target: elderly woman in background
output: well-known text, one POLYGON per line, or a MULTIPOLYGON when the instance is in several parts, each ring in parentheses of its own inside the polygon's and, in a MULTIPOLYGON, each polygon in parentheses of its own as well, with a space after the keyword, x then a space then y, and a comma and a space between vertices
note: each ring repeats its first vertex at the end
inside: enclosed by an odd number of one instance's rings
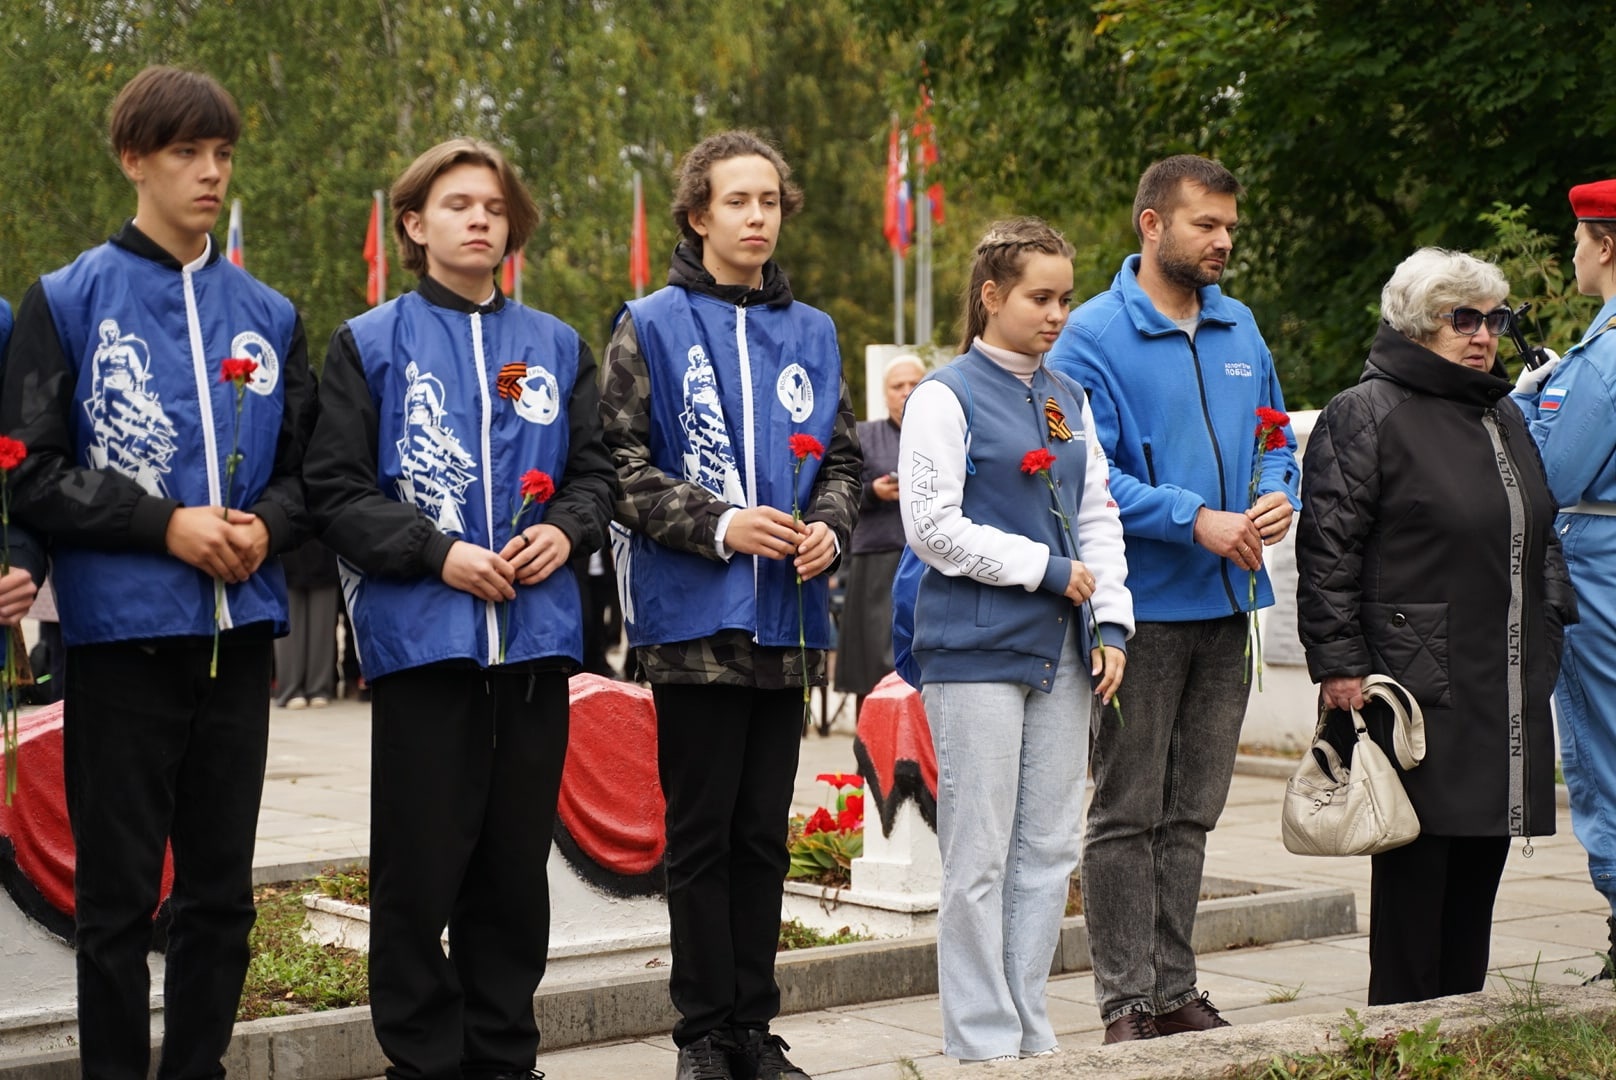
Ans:
MULTIPOLYGON (((1553 834, 1555 748, 1548 701, 1558 673, 1564 624, 1575 621, 1575 602, 1553 526, 1556 506, 1496 350, 1510 318, 1507 281, 1495 266, 1458 252, 1423 247, 1399 265, 1381 293, 1382 321, 1358 384, 1336 396, 1321 413, 1306 453, 1297 543, 1299 628, 1311 673, 1328 708, 1363 707, 1362 677, 1381 672, 1402 682, 1424 708, 1428 749, 1423 764, 1402 777, 1423 829, 1412 844, 1372 857, 1369 1005, 1419 1000, 1482 989, 1488 961, 1493 904, 1512 837, 1553 834)), ((1372 732, 1389 748, 1387 721, 1375 708, 1365 715, 1372 732)))
POLYGON ((899 437, 905 404, 911 391, 928 372, 923 360, 908 352, 889 359, 882 373, 887 418, 858 422, 857 429, 864 456, 861 511, 851 542, 851 555, 837 655, 835 686, 838 691, 857 695, 857 708, 878 682, 893 669, 891 598, 893 580, 905 543, 897 504, 898 494, 897 469, 899 437))

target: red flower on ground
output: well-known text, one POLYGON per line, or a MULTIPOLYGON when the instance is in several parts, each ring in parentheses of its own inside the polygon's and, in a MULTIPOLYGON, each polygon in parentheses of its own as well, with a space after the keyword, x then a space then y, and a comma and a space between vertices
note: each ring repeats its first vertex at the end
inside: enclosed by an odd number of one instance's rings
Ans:
POLYGON ((1039 448, 1027 452, 1023 457, 1020 467, 1021 471, 1029 475, 1033 475, 1051 469, 1057 460, 1054 454, 1047 449, 1039 448))
POLYGON ((835 831, 837 827, 836 821, 824 807, 819 807, 815 812, 805 823, 803 830, 803 835, 810 835, 818 833, 835 831))
POLYGON ((0 471, 9 472, 22 462, 27 455, 26 445, 21 441, 7 437, 0 436, 0 471))
POLYGON ((815 777, 817 781, 826 782, 837 788, 845 787, 862 788, 864 782, 862 777, 858 774, 838 772, 819 774, 815 777))
POLYGON ((789 435, 789 448, 794 457, 800 461, 811 455, 817 460, 822 458, 825 449, 821 442, 814 436, 802 433, 789 435))
POLYGON ((520 483, 520 492, 524 499, 542 503, 547 502, 555 492, 554 482, 548 474, 540 470, 530 469, 522 475, 520 483))
POLYGON ((229 358, 222 361, 220 365, 220 382, 241 383, 252 377, 259 365, 251 359, 239 358, 229 358))
POLYGON ((863 823, 864 809, 864 795, 847 795, 843 809, 837 815, 836 822, 839 829, 847 831, 860 827, 863 823))

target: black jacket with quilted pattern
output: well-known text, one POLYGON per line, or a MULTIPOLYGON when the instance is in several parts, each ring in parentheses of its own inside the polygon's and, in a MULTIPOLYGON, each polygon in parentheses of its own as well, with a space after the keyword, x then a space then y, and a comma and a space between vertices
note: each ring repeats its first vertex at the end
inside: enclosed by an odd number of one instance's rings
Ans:
POLYGON ((1313 679, 1384 672, 1407 686, 1424 709, 1428 748, 1425 763, 1403 778, 1425 833, 1450 836, 1545 835, 1554 832, 1554 742, 1548 702, 1558 673, 1564 625, 1576 621, 1575 600, 1554 530, 1555 508, 1535 446, 1498 367, 1492 375, 1449 362, 1390 328, 1382 325, 1358 384, 1336 396, 1321 413, 1306 450, 1297 541, 1299 628, 1313 679))

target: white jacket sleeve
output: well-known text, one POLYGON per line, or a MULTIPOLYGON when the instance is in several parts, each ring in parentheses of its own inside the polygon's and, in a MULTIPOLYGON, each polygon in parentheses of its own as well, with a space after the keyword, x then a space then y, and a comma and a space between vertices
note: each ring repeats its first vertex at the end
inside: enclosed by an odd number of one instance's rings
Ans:
POLYGON ((919 385, 906 402, 899 446, 899 505, 906 541, 924 563, 947 576, 965 576, 984 584, 999 586, 1019 585, 1031 593, 1057 577, 1061 586, 1052 591, 1063 592, 1070 575, 1070 560, 1032 539, 972 521, 961 512, 965 475, 967 422, 959 401, 949 386, 935 379, 919 385))
POLYGON ((1090 600, 1096 622, 1102 626, 1110 624, 1122 627, 1128 637, 1132 636, 1135 626, 1131 594, 1126 585, 1127 573, 1124 536, 1117 504, 1109 490, 1110 465, 1095 432, 1093 415, 1085 397, 1082 407, 1082 421, 1089 450, 1082 503, 1077 513, 1076 532, 1081 560, 1096 580, 1096 588, 1090 600))

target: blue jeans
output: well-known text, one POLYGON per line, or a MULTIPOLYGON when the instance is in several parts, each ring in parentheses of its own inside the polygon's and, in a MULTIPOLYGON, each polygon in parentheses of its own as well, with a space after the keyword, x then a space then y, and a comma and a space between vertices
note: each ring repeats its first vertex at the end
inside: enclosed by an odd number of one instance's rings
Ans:
POLYGON ((1122 722, 1108 709, 1094 737, 1090 766, 1095 790, 1089 811, 1082 876, 1083 896, 1098 1005, 1106 1024, 1131 1011, 1165 1014, 1195 998, 1196 964, 1191 942, 1201 882, 1206 837, 1225 806, 1250 685, 1244 681, 1245 615, 1203 621, 1139 624, 1129 644, 1122 722))
POLYGON ((1044 994, 1072 876, 1078 865, 1085 761, 1092 696, 1087 661, 1067 635, 1052 692, 1045 694, 1018 683, 929 683, 922 692, 938 762, 937 830, 944 864, 938 935, 939 983, 946 1055, 967 1059, 1037 1053, 1057 1045, 1044 994))

